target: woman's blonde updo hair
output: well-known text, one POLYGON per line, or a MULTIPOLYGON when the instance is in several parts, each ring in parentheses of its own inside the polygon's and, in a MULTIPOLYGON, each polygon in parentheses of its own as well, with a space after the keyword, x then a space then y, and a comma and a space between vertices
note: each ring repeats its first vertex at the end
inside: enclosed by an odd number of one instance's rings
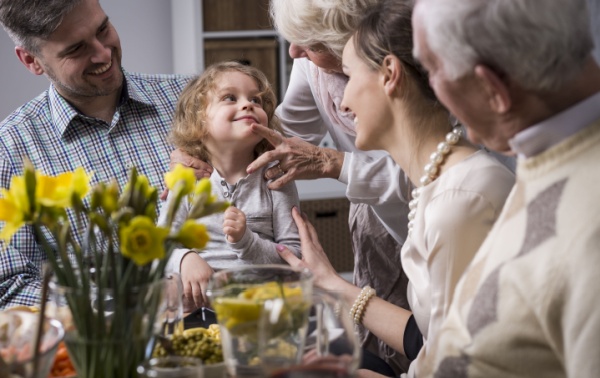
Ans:
POLYGON ((288 42, 307 47, 322 44, 334 55, 341 60, 343 49, 346 43, 351 36, 359 22, 369 8, 377 4, 380 0, 270 0, 270 14, 275 28, 288 42))
MULTIPOLYGON (((208 135, 207 120, 207 108, 210 102, 210 96, 214 96, 214 91, 220 76, 228 72, 239 72, 254 79, 259 89, 259 95, 262 100, 262 106, 268 117, 268 128, 283 134, 278 117, 274 116, 277 102, 273 89, 266 76, 257 68, 236 62, 221 62, 210 66, 200 75, 192 79, 183 90, 177 102, 172 128, 169 138, 175 147, 196 158, 206 161, 210 161, 210 155, 203 142, 208 135)), ((262 140, 255 148, 255 155, 257 156, 272 148, 266 140, 262 140)))

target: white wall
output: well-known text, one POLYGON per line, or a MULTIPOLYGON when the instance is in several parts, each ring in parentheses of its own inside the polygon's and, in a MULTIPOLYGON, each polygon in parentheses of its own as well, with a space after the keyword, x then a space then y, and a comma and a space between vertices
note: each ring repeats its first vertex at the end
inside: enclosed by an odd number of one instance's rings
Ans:
POLYGON ((0 119, 3 119, 19 106, 39 93, 48 86, 48 81, 43 77, 39 77, 32 74, 19 62, 14 51, 14 43, 3 30, 0 33, 0 119))
MULTIPOLYGON (((100 0, 104 9, 119 33, 123 50, 123 66, 129 71, 151 73, 173 73, 171 18, 171 1, 167 0, 100 0)), ((7 116, 16 108, 37 95, 47 88, 49 83, 45 77, 31 74, 18 60, 14 52, 14 43, 2 29, 0 35, 0 120, 7 116)))

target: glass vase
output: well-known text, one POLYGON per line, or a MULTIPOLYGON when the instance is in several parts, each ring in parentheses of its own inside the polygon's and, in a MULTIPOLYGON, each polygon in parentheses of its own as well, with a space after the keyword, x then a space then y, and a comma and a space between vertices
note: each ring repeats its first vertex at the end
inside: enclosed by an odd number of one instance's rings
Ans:
POLYGON ((70 287, 50 281, 48 314, 60 320, 65 328, 65 336, 64 340, 77 373, 77 377, 98 378, 104 377, 129 378, 137 376, 136 367, 150 355, 154 333, 160 328, 161 316, 164 311, 164 278, 153 282, 145 283, 130 287, 124 285, 113 288, 100 287, 94 284, 70 287))

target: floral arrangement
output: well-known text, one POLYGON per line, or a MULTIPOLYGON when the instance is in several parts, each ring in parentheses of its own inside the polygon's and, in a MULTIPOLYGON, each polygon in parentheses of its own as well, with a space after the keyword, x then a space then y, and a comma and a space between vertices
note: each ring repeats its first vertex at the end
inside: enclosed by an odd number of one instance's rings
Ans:
POLYGON ((199 218, 224 210, 229 204, 225 202, 217 202, 208 179, 196 180, 193 170, 179 165, 165 176, 166 185, 174 198, 169 203, 167 222, 163 225, 156 225, 158 194, 157 189, 150 186, 147 178, 132 168, 127 184, 120 190, 117 182, 90 184, 92 175, 81 168, 54 176, 43 175, 26 160, 23 175, 12 177, 9 189, 1 189, 0 220, 5 223, 0 233, 0 240, 7 243, 22 226, 30 225, 46 251, 48 264, 52 271, 51 294, 55 296, 51 302, 67 329, 65 340, 79 376, 94 377, 135 377, 135 367, 145 356, 145 350, 155 328, 161 300, 164 268, 175 246, 202 249, 209 239, 205 226, 197 222, 199 218), (171 227, 174 215, 185 196, 192 207, 187 219, 177 230, 171 227), (78 238, 74 234, 75 230, 85 233, 78 238), (44 231, 50 232, 51 240, 44 231))

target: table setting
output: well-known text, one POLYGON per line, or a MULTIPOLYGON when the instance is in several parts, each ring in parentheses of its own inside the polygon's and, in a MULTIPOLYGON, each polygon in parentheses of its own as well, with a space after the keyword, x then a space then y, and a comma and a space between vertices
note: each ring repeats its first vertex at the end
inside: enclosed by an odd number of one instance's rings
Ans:
MULTIPOLYGON (((121 186, 114 180, 110 182, 93 182, 93 173, 80 168, 54 176, 46 175, 25 158, 23 174, 12 176, 9 189, 1 188, 0 219, 4 224, 0 236, 3 252, 15 233, 25 227, 33 233, 41 251, 46 254, 45 264, 41 271, 41 283, 38 326, 27 345, 32 351, 35 370, 20 377, 47 378, 48 372, 38 368, 45 350, 41 349, 45 334, 43 325, 47 320, 60 322, 64 334, 63 339, 78 376, 90 378, 128 378, 137 376, 137 366, 148 357, 148 348, 162 322, 165 312, 165 266, 175 246, 201 250, 209 239, 206 228, 198 219, 225 210, 230 203, 218 201, 211 191, 209 179, 196 180, 192 169, 179 166, 165 174, 164 180, 174 199, 167 210, 168 214, 165 224, 157 225, 158 190, 150 185, 147 177, 132 168, 127 182, 121 186), (193 209, 180 227, 172 229, 173 216, 185 197, 193 209)), ((2 365, 17 366, 13 355, 0 358, 2 365)))
POLYGON ((0 376, 31 378, 172 377, 350 377, 356 372, 361 351, 346 304, 335 295, 314 289, 311 272, 284 265, 250 265, 214 272, 206 290, 211 305, 184 315, 182 282, 179 274, 163 271, 175 245, 201 250, 208 240, 206 229, 198 220, 204 216, 223 211, 230 204, 216 201, 207 179, 196 181, 192 170, 179 166, 164 176, 167 186, 176 198, 168 212, 166 225, 156 225, 157 191, 133 168, 128 182, 121 188, 116 182, 92 184, 92 174, 80 168, 57 176, 46 176, 26 160, 23 174, 12 178, 10 187, 2 190, 0 201, 0 221, 6 222, 0 238, 5 243, 22 227, 32 227, 48 257, 42 273, 41 301, 34 311, 0 311, 0 372, 0 376), (171 230, 172 217, 185 195, 192 205, 189 217, 178 229, 171 230))
MULTIPOLYGON (((209 297, 214 308, 201 307, 186 315, 182 313, 180 277, 176 274, 168 275, 170 282, 165 284, 164 305, 158 319, 154 337, 148 341, 150 348, 146 358, 136 364, 136 377, 202 377, 206 378, 247 377, 350 377, 357 369, 361 351, 346 304, 333 293, 324 292, 312 287, 312 279, 308 271, 297 271, 287 266, 261 265, 239 269, 225 270, 211 278, 209 297), (176 287, 174 293, 166 288, 176 287), (344 358, 330 357, 344 354, 344 358), (175 309, 170 298, 175 298, 175 309)), ((56 342, 63 340, 64 332, 61 322, 53 321, 59 327, 56 342)), ((37 377, 62 377, 48 375, 49 364, 37 377)), ((21 377, 32 377, 31 369, 27 372, 21 370, 21 377)), ((52 360, 55 350, 50 350, 48 359, 52 360)), ((34 319, 38 320, 38 313, 29 313, 34 319)), ((83 376, 74 374, 65 377, 83 376)), ((44 340, 50 335, 45 333, 44 340)))

